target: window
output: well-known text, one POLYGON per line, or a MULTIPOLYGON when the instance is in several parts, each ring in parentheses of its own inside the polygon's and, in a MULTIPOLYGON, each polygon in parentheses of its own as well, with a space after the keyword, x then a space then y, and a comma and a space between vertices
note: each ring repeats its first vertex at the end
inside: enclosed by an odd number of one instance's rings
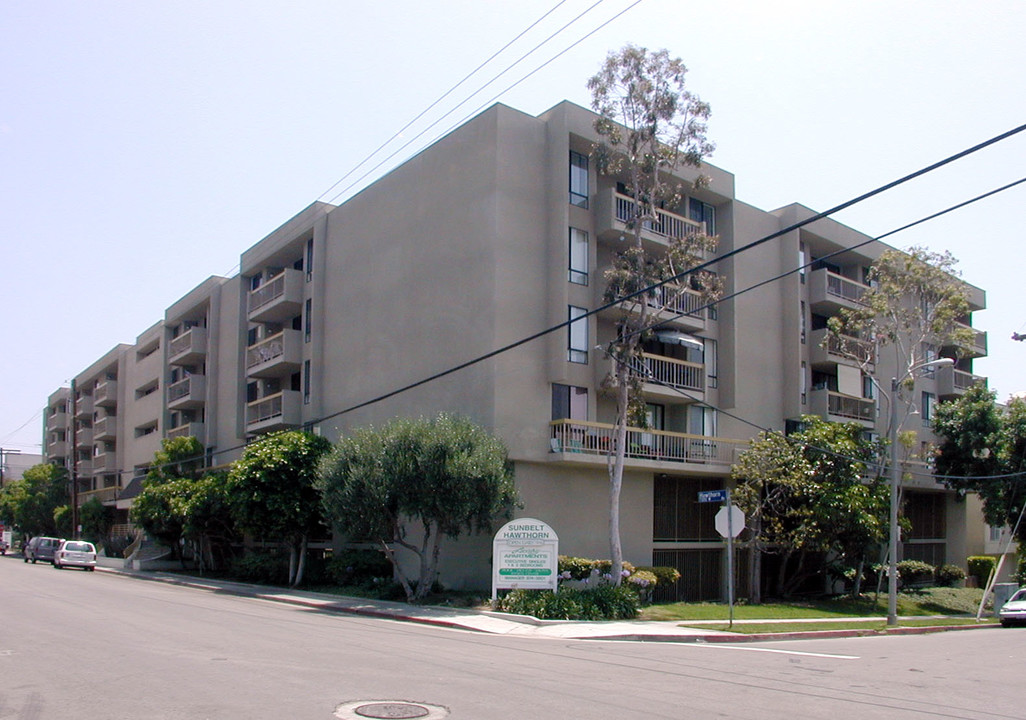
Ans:
POLYGON ((306 252, 306 279, 308 282, 312 279, 313 269, 313 263, 314 243, 313 238, 307 239, 306 252))
POLYGON ((705 224, 705 233, 710 236, 716 235, 715 208, 709 204, 691 197, 689 205, 689 211, 690 219, 705 224))
POLYGON ((587 209, 589 192, 588 177, 588 158, 584 155, 571 150, 570 155, 569 184, 569 200, 570 204, 587 209))
POLYGON ((806 306, 805 301, 800 301, 800 341, 802 345, 806 344, 807 336, 806 306))
POLYGON ((803 361, 800 368, 800 401, 802 405, 807 404, 808 378, 807 369, 807 364, 803 361))
POLYGON ((936 398, 934 394, 929 392, 922 392, 921 414, 924 425, 928 425, 932 419, 936 398))
POLYGON ((588 233, 582 230, 571 227, 569 231, 569 261, 568 278, 569 282, 582 285, 588 285, 589 258, 588 233))
POLYGON ((706 368, 708 384, 708 388, 718 388, 717 353, 717 340, 707 338, 703 339, 704 347, 704 360, 706 368))
POLYGON ((312 316, 312 299, 308 299, 305 301, 304 324, 304 342, 309 343, 311 340, 312 316))
POLYGON ((586 421, 588 417, 588 388, 558 384, 552 384, 552 420, 575 420, 586 421))
POLYGON ((263 281, 263 276, 258 274, 250 278, 250 291, 255 290, 260 287, 263 281))
POLYGON ((568 361, 587 364, 588 360, 588 322, 586 317, 587 309, 569 305, 568 346, 568 361))
MULTIPOLYGON (((938 359, 938 353, 935 345, 928 343, 923 343, 921 349, 924 363, 932 363, 938 359)), ((935 377, 936 373, 936 367, 932 365, 926 364, 920 371, 922 377, 929 378, 935 377)))
POLYGON ((868 375, 862 375, 862 396, 867 399, 876 399, 876 384, 872 376, 868 375))
POLYGON ((688 406, 688 432, 693 435, 707 436, 707 437, 716 435, 717 418, 715 409, 709 407, 693 404, 688 406))
POLYGON ((305 405, 310 403, 311 390, 310 386, 311 378, 311 361, 305 359, 303 369, 303 380, 302 384, 303 388, 303 401, 305 405))
POLYGON ((801 284, 806 284, 806 266, 808 262, 807 257, 806 250, 804 242, 799 242, 798 260, 800 280, 801 284))

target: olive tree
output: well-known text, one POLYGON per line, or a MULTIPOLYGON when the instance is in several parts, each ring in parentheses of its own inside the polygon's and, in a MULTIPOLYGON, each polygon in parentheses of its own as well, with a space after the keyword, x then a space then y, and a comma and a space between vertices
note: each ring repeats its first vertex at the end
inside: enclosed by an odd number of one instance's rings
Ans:
MULTIPOLYGON (((609 538, 613 582, 620 583, 623 560, 619 526, 620 499, 629 423, 644 423, 639 372, 642 341, 655 317, 676 305, 688 286, 700 291, 707 300, 717 297, 721 287, 713 273, 695 272, 685 279, 680 276, 700 263, 705 253, 715 250, 716 240, 703 232, 660 222, 657 208, 676 209, 684 200, 685 184, 673 174, 684 167, 697 168, 714 147, 706 138, 706 124, 711 108, 687 88, 685 81, 687 69, 681 60, 671 58, 665 49, 654 52, 629 44, 619 51, 610 53, 600 71, 588 81, 594 111, 599 115, 594 128, 603 141, 592 150, 599 172, 617 178, 625 187, 630 198, 629 216, 624 220, 629 242, 614 258, 606 274, 605 302, 622 301, 615 340, 606 348, 614 367, 609 383, 614 389, 617 407, 613 446, 609 466, 609 538), (644 230, 658 227, 665 238, 665 249, 657 253, 646 250, 642 242, 644 230)), ((705 182, 701 175, 692 188, 705 182)))
POLYGON ((410 602, 419 602, 428 594, 437 577, 442 537, 456 538, 465 533, 489 532, 496 517, 508 517, 517 498, 506 451, 501 441, 467 419, 442 414, 434 419, 396 419, 379 429, 363 428, 340 440, 322 464, 318 485, 322 493, 325 512, 330 521, 351 539, 374 541, 388 558, 410 602), (396 547, 411 551, 419 560, 416 579, 407 574, 397 556, 396 547))
POLYGON ((284 542, 289 550, 289 585, 295 586, 301 583, 305 568, 306 552, 310 535, 323 528, 320 496, 315 484, 319 462, 331 445, 326 439, 306 432, 286 431, 268 435, 247 446, 241 458, 233 463, 228 475, 227 490, 234 520, 239 529, 253 536, 284 542))

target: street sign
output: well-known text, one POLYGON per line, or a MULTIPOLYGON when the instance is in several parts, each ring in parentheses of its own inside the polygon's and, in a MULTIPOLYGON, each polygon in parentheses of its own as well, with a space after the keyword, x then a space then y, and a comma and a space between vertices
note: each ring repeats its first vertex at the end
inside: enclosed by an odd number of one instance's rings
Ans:
POLYGON ((745 527, 745 514, 736 506, 732 504, 729 508, 725 506, 718 511, 715 517, 715 527, 720 536, 726 538, 733 538, 738 536, 745 527))
POLYGON ((702 491, 698 492, 698 503, 721 502, 726 502, 728 497, 726 488, 721 490, 707 491, 702 491))

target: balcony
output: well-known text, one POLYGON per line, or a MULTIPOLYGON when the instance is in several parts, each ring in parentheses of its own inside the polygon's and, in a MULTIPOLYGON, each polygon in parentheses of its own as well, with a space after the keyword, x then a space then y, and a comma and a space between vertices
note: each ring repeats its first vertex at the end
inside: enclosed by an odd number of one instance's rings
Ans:
POLYGON ((117 462, 116 451, 112 449, 94 455, 92 459, 92 470, 93 474, 112 472, 118 469, 117 462))
POLYGON ((254 290, 249 291, 248 302, 248 317, 251 322, 279 323, 300 314, 302 310, 304 279, 303 271, 287 268, 254 290))
POLYGON ((816 389, 809 393, 810 412, 831 421, 842 422, 858 421, 870 427, 876 426, 876 405, 875 400, 847 395, 825 389, 816 389))
POLYGON ((666 402, 687 403, 704 401, 706 369, 704 364, 688 362, 655 354, 643 353, 641 361, 644 367, 638 369, 638 373, 643 379, 643 392, 648 396, 657 397, 666 402))
POLYGON ((937 392, 938 397, 943 400, 948 400, 956 398, 962 395, 971 387, 976 384, 981 383, 986 387, 987 383, 987 378, 956 369, 949 365, 937 367, 935 373, 937 392))
POLYGON ((971 330, 973 337, 972 342, 968 348, 957 348, 953 346, 945 346, 948 351, 963 357, 975 358, 984 357, 988 354, 987 350, 988 346, 987 334, 986 331, 977 330, 966 324, 958 323, 960 328, 971 330))
MULTIPOLYGON (((618 242, 621 237, 630 237, 634 231, 627 227, 635 210, 634 200, 630 197, 616 192, 613 187, 596 194, 596 209, 595 218, 598 237, 603 241, 618 242)), ((642 230, 642 237, 647 249, 651 250, 668 247, 671 238, 678 239, 705 233, 704 223, 694 221, 675 213, 664 210, 656 210, 657 222, 646 222, 642 230)))
MULTIPOLYGON (((80 480, 87 477, 91 476, 93 471, 93 463, 91 459, 89 460, 78 460, 75 464, 75 470, 80 480)), ((71 469, 69 464, 69 470, 71 469)))
POLYGON ((177 426, 168 430, 166 435, 168 439, 172 439, 180 437, 194 437, 202 441, 204 437, 204 432, 205 426, 203 422, 189 422, 182 425, 177 426))
POLYGON ((94 498, 98 499, 102 503, 113 503, 117 498, 120 488, 116 486, 112 486, 94 490, 84 491, 78 493, 78 502, 80 506, 94 498))
POLYGON ((91 427, 81 427, 76 430, 75 435, 75 443, 76 447, 92 446, 94 438, 93 432, 93 428, 91 427))
POLYGON ((873 342, 849 336, 838 336, 830 334, 826 329, 812 331, 809 335, 809 354, 810 366, 816 369, 828 369, 838 364, 860 367, 876 365, 876 348, 873 342))
POLYGON ((117 401, 118 382, 115 380, 105 380, 104 382, 96 386, 93 392, 93 401, 94 407, 103 407, 105 408, 116 407, 117 401))
POLYGON ((191 365, 201 363, 207 354, 207 329, 203 327, 193 327, 177 337, 173 338, 168 345, 168 363, 176 365, 191 365))
POLYGON ((302 366, 302 334, 300 330, 286 329, 265 339, 247 349, 247 376, 260 378, 281 377, 299 371, 302 366))
POLYGON ((91 419, 94 411, 93 399, 91 395, 81 395, 75 404, 75 419, 91 419))
POLYGON ((206 376, 193 374, 168 386, 168 409, 172 410, 200 408, 204 405, 206 393, 206 376))
POLYGON ((66 428, 68 423, 68 413, 63 410, 47 415, 46 422, 46 431, 52 431, 66 428))
POLYGON ((95 421, 93 425, 93 439, 97 441, 112 440, 116 438, 117 430, 117 416, 107 416, 95 421))
MULTIPOLYGON (((744 441, 658 430, 628 427, 627 432, 627 451, 624 462, 628 468, 690 467, 694 472, 724 473, 735 462, 739 453, 748 447, 748 443, 744 441)), ((550 449, 560 462, 581 462, 605 466, 615 444, 614 437, 615 425, 573 420, 558 420, 550 423, 550 449)))
POLYGON ((67 441, 63 439, 56 439, 48 441, 46 448, 46 456, 48 460, 52 460, 56 458, 61 458, 66 457, 69 453, 69 447, 67 441))
POLYGON ((300 391, 286 390, 248 403, 246 410, 246 432, 254 434, 268 432, 281 429, 297 427, 301 424, 301 412, 302 400, 300 391))
POLYGON ((842 309, 857 309, 863 307, 862 298, 870 287, 825 269, 814 270, 809 275, 809 296, 811 309, 815 312, 826 315, 833 315, 842 309))

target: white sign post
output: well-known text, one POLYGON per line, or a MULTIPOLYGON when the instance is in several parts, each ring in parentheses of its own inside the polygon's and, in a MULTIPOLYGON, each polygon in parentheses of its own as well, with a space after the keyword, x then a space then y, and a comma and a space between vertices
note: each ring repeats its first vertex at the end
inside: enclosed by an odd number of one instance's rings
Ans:
POLYGON ((734 611, 734 592, 735 588, 733 562, 734 558, 733 539, 741 533, 745 526, 745 517, 743 512, 736 506, 729 503, 729 490, 724 504, 715 516, 715 528, 720 535, 727 539, 728 564, 728 592, 729 614, 729 626, 732 627, 734 611))
POLYGON ((492 600, 497 599, 497 589, 550 589, 555 592, 558 586, 558 537, 551 527, 539 520, 532 518, 522 518, 510 522, 499 529, 493 540, 492 600))

